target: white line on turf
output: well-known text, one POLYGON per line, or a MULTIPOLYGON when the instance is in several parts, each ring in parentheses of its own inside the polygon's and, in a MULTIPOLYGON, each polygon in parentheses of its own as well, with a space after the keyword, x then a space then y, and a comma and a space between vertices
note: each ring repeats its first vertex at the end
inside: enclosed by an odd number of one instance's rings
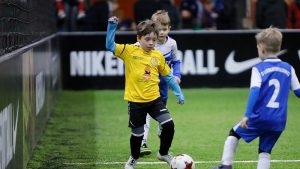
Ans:
MULTIPOLYGON (((87 163, 64 163, 64 165, 119 165, 127 163, 125 162, 91 162, 87 163)), ((271 160, 272 163, 299 163, 300 161, 300 160, 271 160)), ((166 162, 138 162, 139 165, 154 165, 163 164, 166 162)), ((218 163, 221 161, 195 161, 196 164, 205 164, 214 163, 218 163)), ((257 161, 252 160, 249 160, 245 161, 234 161, 234 163, 257 163, 257 161)))

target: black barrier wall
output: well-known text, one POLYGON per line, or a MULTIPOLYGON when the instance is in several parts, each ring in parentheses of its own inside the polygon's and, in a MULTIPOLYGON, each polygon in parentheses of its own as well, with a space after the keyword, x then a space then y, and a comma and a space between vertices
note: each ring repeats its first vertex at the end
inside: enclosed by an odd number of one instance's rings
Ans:
POLYGON ((36 43, 18 50, 12 53, 5 55, 0 58, 0 137, 0 169, 25 169, 28 161, 37 142, 41 136, 47 120, 54 107, 56 98, 60 87, 60 59, 58 53, 58 45, 56 35, 52 35, 36 43))
POLYGON ((23 122, 22 121, 23 117, 22 110, 22 71, 21 66, 22 61, 20 57, 15 57, 3 63, 0 64, 0 91, 1 95, 0 100, 0 158, 0 168, 5 169, 8 165, 10 169, 11 168, 20 168, 21 164, 17 164, 23 160, 22 141, 23 134, 22 129, 23 122))
MULTIPOLYGON (((199 32, 173 32, 169 35, 176 40, 179 50, 178 55, 181 59, 182 63, 181 69, 182 73, 182 81, 181 85, 183 88, 192 87, 248 87, 250 81, 251 67, 259 62, 256 45, 255 35, 258 31, 201 31, 199 32)), ((107 89, 124 88, 124 70, 123 62, 113 56, 111 52, 106 51, 105 46, 105 33, 60 33, 60 45, 62 61, 63 85, 64 89, 107 89)), ((294 66, 296 72, 300 72, 300 47, 299 45, 300 31, 283 31, 284 38, 282 48, 287 50, 287 53, 281 54, 280 59, 288 62, 294 66)), ((116 38, 116 43, 136 43, 136 38, 135 32, 118 32, 116 38)))

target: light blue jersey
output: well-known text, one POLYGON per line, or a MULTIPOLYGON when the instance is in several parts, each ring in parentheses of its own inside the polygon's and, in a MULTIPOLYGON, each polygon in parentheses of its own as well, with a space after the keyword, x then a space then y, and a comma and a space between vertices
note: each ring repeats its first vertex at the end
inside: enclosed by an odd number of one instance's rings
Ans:
MULTIPOLYGON (((180 64, 180 60, 177 57, 177 53, 178 49, 177 48, 177 44, 175 40, 168 36, 166 42, 163 44, 156 43, 158 44, 155 47, 155 49, 159 50, 163 55, 165 57, 166 61, 172 70, 174 76, 176 76, 179 78, 181 78, 180 64)), ((168 87, 167 83, 163 80, 161 76, 160 77, 160 82, 159 86, 160 88, 160 92, 162 99, 165 104, 167 103, 168 95, 168 87)))
POLYGON ((163 44, 156 43, 155 49, 160 51, 162 53, 173 72, 173 75, 179 77, 179 78, 181 77, 180 68, 180 61, 177 57, 177 51, 178 53, 177 45, 176 41, 170 37, 168 35, 166 42, 163 44))

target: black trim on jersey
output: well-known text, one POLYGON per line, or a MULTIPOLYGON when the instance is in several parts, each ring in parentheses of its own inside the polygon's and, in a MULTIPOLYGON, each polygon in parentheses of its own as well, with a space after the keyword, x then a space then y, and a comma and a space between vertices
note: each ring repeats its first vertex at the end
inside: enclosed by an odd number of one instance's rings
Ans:
POLYGON ((120 57, 124 51, 126 47, 126 44, 124 44, 124 47, 121 53, 120 52, 120 57))

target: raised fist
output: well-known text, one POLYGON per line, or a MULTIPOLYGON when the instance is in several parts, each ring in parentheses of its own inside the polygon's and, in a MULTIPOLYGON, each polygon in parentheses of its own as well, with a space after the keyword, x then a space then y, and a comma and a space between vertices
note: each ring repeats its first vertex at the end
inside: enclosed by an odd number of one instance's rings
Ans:
POLYGON ((109 18, 108 21, 110 23, 114 24, 118 24, 119 18, 115 16, 113 16, 109 18))

